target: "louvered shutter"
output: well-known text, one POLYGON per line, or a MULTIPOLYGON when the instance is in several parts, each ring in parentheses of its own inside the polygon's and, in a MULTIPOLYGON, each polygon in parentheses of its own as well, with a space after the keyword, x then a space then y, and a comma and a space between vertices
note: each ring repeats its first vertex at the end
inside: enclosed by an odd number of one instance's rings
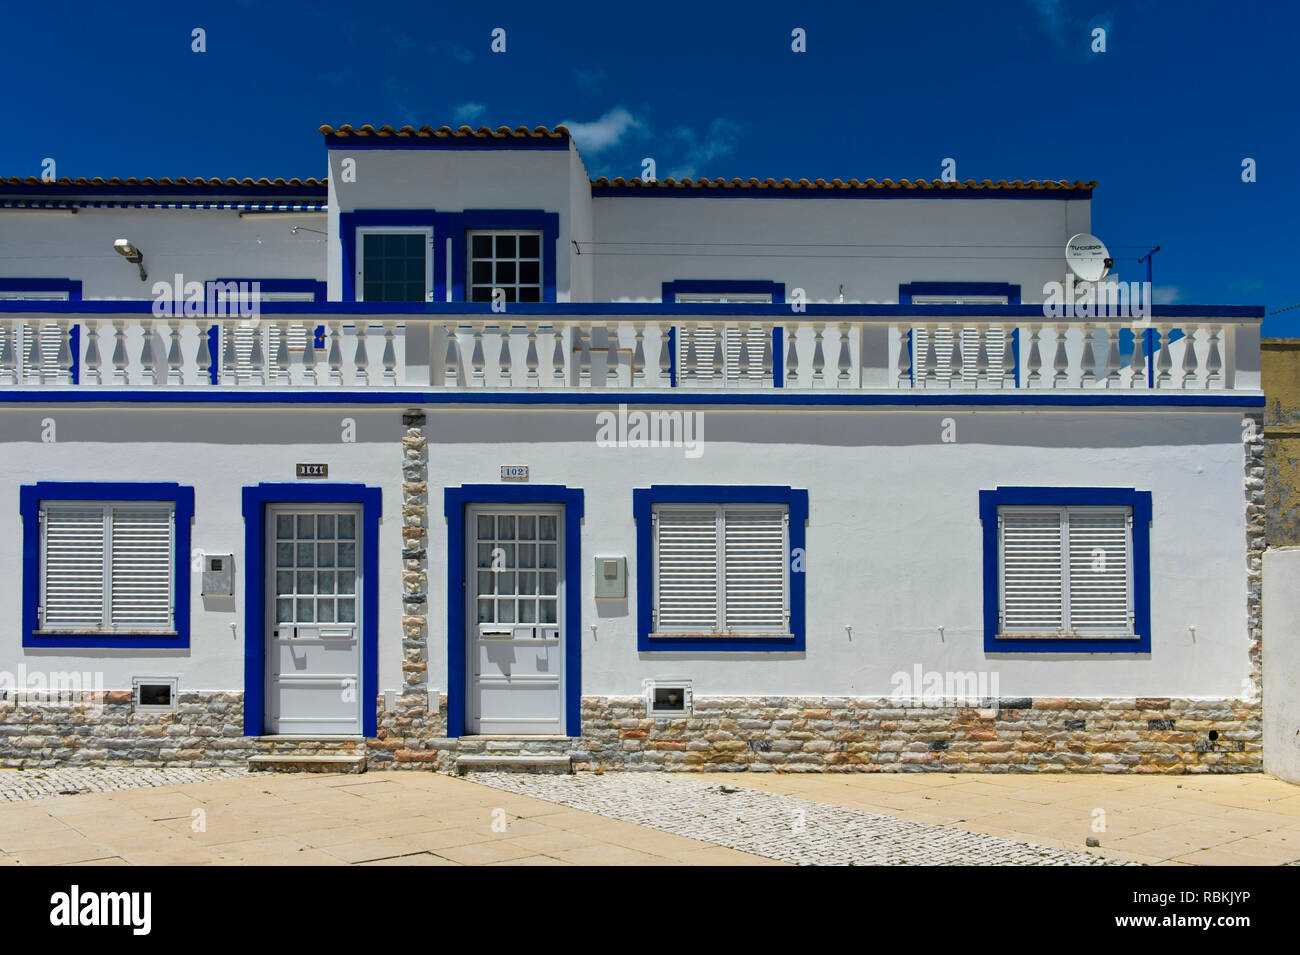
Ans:
MULTIPOLYGON (((727 383, 764 381, 764 348, 768 347, 770 331, 761 327, 750 326, 743 329, 738 326, 729 326, 722 329, 723 337, 723 370, 727 383), (741 343, 747 340, 749 349, 747 372, 742 375, 740 370, 741 343)), ((698 325, 694 331, 695 350, 696 356, 695 381, 714 381, 713 360, 718 328, 710 326, 698 325)), ((678 331, 678 369, 685 368, 688 351, 683 330, 678 331)))
POLYGON ((69 504, 45 507, 43 511, 44 536, 42 609, 40 627, 47 630, 100 630, 104 624, 104 568, 105 532, 104 509, 102 505, 69 504))
MULTIPOLYGON (((222 335, 233 334, 236 360, 235 372, 237 380, 247 380, 256 372, 274 368, 276 355, 279 346, 280 328, 273 324, 265 324, 266 334, 263 338, 263 366, 260 370, 253 367, 251 357, 255 337, 263 334, 263 325, 252 327, 242 327, 237 324, 222 324, 222 335)), ((305 349, 308 331, 305 325, 295 324, 290 326, 288 336, 288 350, 290 355, 301 354, 305 349)), ((224 354, 224 338, 221 345, 221 354, 224 354)))
POLYGON ((657 594, 655 630, 663 632, 680 631, 715 631, 718 627, 717 611, 718 597, 718 541, 716 512, 712 509, 659 509, 656 514, 656 574, 657 594))
POLYGON ((1061 510, 1028 511, 1008 510, 1001 513, 1002 535, 1002 633, 1038 634, 1060 632, 1064 627, 1064 609, 1061 526, 1061 510))
POLYGON ((784 632, 787 628, 785 611, 786 569, 785 526, 786 522, 784 508, 728 508, 724 509, 724 612, 726 628, 738 631, 770 631, 784 632))
POLYGON ((1068 515, 1069 563, 1069 624, 1071 632, 1083 634, 1128 634, 1133 632, 1130 603, 1129 517, 1126 511, 1069 510, 1068 515))
POLYGON ((59 374, 68 375, 67 369, 61 367, 59 356, 62 348, 64 332, 54 323, 39 324, 28 322, 19 323, 15 350, 21 380, 29 374, 35 372, 29 357, 33 335, 39 335, 39 365, 41 373, 47 382, 58 378, 59 374))
MULTIPOLYGON (((935 370, 937 382, 946 383, 950 381, 953 337, 950 327, 933 328, 917 327, 913 329, 913 370, 918 381, 924 380, 926 372, 925 364, 929 343, 929 334, 933 332, 936 356, 935 370)), ((979 342, 979 329, 974 327, 964 327, 961 334, 962 368, 962 383, 974 386, 978 379, 977 365, 979 342)), ((986 376, 1001 379, 1003 365, 1003 350, 1006 337, 1000 327, 987 327, 985 331, 985 346, 987 357, 986 376)))
POLYGON ((112 540, 110 593, 112 622, 115 630, 171 628, 172 520, 170 506, 129 507, 118 505, 112 510, 112 540))

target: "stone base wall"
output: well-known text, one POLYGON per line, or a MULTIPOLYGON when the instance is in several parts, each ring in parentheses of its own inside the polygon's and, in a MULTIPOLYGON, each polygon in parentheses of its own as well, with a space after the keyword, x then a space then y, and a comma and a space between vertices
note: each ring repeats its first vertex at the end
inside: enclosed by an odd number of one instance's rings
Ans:
POLYGON ((459 753, 528 752, 568 754, 579 770, 757 771, 845 771, 1225 773, 1262 771, 1262 735, 1259 705, 1240 700, 1136 699, 1003 699, 996 708, 905 705, 887 698, 696 697, 690 717, 649 720, 642 697, 583 697, 583 737, 571 740, 446 739, 445 696, 437 713, 428 713, 423 693, 398 696, 394 710, 381 712, 377 738, 365 740, 301 741, 243 737, 242 693, 184 693, 173 712, 134 712, 128 691, 88 694, 76 703, 42 704, 0 702, 0 767, 21 768, 108 764, 183 767, 243 766, 251 755, 271 753, 310 755, 365 753, 370 768, 452 771, 459 753))

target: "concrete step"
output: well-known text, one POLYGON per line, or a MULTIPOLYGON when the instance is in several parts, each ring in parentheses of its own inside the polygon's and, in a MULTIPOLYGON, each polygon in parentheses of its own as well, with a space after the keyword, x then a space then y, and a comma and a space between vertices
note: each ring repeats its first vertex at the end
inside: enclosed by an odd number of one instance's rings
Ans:
POLYGON ((366 756, 361 754, 339 755, 321 755, 287 752, 272 754, 263 754, 250 757, 248 763, 248 771, 281 772, 352 773, 358 774, 366 772, 367 764, 366 756))
POLYGON ((513 753, 458 754, 455 764, 457 773, 463 775, 468 772, 511 772, 534 773, 569 774, 573 772, 571 756, 565 755, 538 753, 523 754, 513 753))

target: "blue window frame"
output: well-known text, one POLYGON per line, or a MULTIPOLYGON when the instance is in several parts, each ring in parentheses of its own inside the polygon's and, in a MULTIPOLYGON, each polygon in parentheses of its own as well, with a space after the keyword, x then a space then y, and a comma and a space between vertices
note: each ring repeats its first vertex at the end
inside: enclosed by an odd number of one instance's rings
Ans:
POLYGON ((653 485, 633 490, 633 514, 637 526, 636 561, 637 629, 639 651, 801 651, 805 650, 806 564, 805 542, 808 502, 807 490, 784 486, 724 485, 695 485, 681 486, 653 485), (790 637, 654 637, 655 582, 653 513, 656 506, 663 504, 698 504, 727 505, 737 503, 784 505, 788 512, 787 594, 790 637))
POLYGON ((1151 646, 1150 590, 1150 524, 1152 517, 1152 492, 1125 488, 1075 487, 999 487, 979 492, 979 514, 983 527, 984 647, 986 652, 1149 653, 1151 646), (1008 507, 1032 507, 1055 508, 1086 507, 1129 508, 1132 516, 1131 539, 1131 593, 1134 637, 1130 638, 1046 637, 1007 636, 1000 633, 1002 558, 999 536, 999 511, 1008 507))
POLYGON ((564 506, 564 588, 565 724, 568 737, 581 736, 581 569, 582 553, 580 533, 584 507, 584 490, 560 485, 463 485, 444 489, 444 510, 448 531, 447 569, 448 659, 447 696, 447 736, 454 738, 464 735, 466 697, 465 686, 466 660, 466 509, 469 504, 515 503, 560 504, 564 506))
POLYGON ((244 486, 242 493, 242 511, 245 527, 245 619, 244 634, 245 668, 244 714, 246 736, 261 736, 265 725, 266 581, 266 505, 286 503, 361 504, 363 528, 361 634, 362 649, 361 678, 363 736, 374 738, 377 732, 378 672, 379 521, 382 515, 382 489, 358 484, 315 484, 263 483, 255 486, 244 486))
POLYGON ((541 302, 555 302, 559 230, 559 214, 542 210, 510 209, 468 209, 461 212, 441 212, 431 209, 387 210, 361 209, 339 215, 340 243, 343 258, 342 279, 342 301, 357 301, 356 276, 359 251, 357 233, 371 227, 391 230, 398 227, 409 228, 412 232, 431 228, 433 237, 432 262, 432 301, 468 302, 466 295, 468 272, 468 237, 473 231, 541 232, 541 302), (446 248, 448 239, 451 243, 450 272, 446 248))
MULTIPOLYGON (((40 482, 20 487, 20 512, 23 529, 23 576, 22 643, 25 648, 60 648, 187 649, 190 641, 190 555, 191 525, 194 512, 194 489, 174 483, 123 483, 40 482), (170 504, 172 508, 171 632, 73 631, 45 633, 41 631, 38 609, 42 596, 42 543, 41 512, 45 505, 60 502, 132 502, 170 504)), ((105 573, 111 573, 105 560, 105 573)))
MULTIPOLYGON (((771 304, 785 304, 785 284, 779 282, 759 280, 718 280, 694 279, 661 282, 661 301, 666 304, 676 304, 678 294, 717 295, 725 297, 728 293, 750 295, 770 295, 771 304)), ((773 384, 776 389, 784 385, 781 371, 783 348, 783 327, 775 326, 772 330, 773 384)), ((676 347, 677 329, 675 325, 669 329, 670 387, 677 387, 677 352, 676 347)))

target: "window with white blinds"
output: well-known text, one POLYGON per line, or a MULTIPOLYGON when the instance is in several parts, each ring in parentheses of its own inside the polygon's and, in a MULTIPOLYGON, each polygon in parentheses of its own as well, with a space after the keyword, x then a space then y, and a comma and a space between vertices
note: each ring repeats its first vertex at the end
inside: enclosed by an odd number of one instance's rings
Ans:
POLYGON ((1132 508, 1082 507, 1004 507, 999 510, 1000 562, 1000 633, 1007 634, 1068 636, 1126 636, 1134 634, 1132 578, 1132 508))
MULTIPOLYGON (((693 381, 708 382, 723 379, 728 383, 763 381, 773 373, 770 367, 765 371, 765 349, 771 353, 771 330, 754 325, 745 328, 728 326, 720 329, 711 326, 697 325, 693 333, 696 360, 693 381), (719 330, 722 334, 723 373, 719 376, 714 374, 714 358, 719 330), (742 344, 748 344, 747 365, 743 373, 741 358, 742 344)), ((688 331, 679 328, 677 339, 678 369, 686 369, 689 350, 688 331)))
POLYGON ((659 505, 653 510, 655 587, 654 628, 657 633, 703 633, 716 634, 789 633, 790 626, 787 571, 788 509, 785 505, 745 504, 713 505, 659 505))
MULTIPOLYGON (((928 350, 931 335, 935 342, 935 382, 949 383, 952 378, 953 334, 951 328, 941 326, 931 329, 916 326, 913 330, 913 369, 918 381, 924 380, 927 373, 928 350)), ((962 383, 974 385, 978 380, 979 328, 965 327, 961 329, 962 383)), ((984 342, 987 360, 986 375, 1000 377, 1003 370, 1005 335, 1001 328, 991 326, 984 329, 984 342)))
POLYGON ((120 503, 71 501, 46 503, 41 506, 41 595, 38 624, 41 630, 83 633, 150 633, 174 631, 173 609, 174 539, 174 505, 170 503, 120 503))

